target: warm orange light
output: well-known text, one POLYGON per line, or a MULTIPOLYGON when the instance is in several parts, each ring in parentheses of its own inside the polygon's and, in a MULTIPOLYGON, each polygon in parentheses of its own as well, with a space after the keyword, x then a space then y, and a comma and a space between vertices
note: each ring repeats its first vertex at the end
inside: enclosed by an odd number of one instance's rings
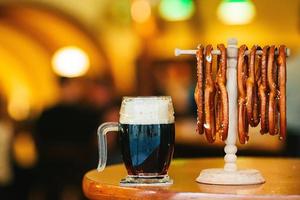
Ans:
POLYGON ((63 48, 62 48, 55 52, 52 59, 52 64, 54 72, 61 76, 68 77, 78 77, 84 75, 87 71, 89 67, 89 63, 90 64, 88 55, 81 49, 75 46, 68 46, 63 48))
POLYGON ((13 142, 13 154, 16 161, 19 166, 26 168, 32 167, 36 162, 37 160, 37 153, 33 139, 30 133, 25 132, 21 132, 17 134, 13 142))
POLYGON ((151 15, 151 7, 148 1, 146 0, 136 0, 132 3, 131 8, 131 15, 134 21, 139 22, 137 23, 142 23, 147 21, 151 15))
POLYGON ((15 86, 12 92, 10 97, 9 95, 8 107, 7 109, 9 114, 13 119, 18 120, 22 120, 26 119, 29 115, 30 107, 28 93, 28 88, 19 86, 15 86))

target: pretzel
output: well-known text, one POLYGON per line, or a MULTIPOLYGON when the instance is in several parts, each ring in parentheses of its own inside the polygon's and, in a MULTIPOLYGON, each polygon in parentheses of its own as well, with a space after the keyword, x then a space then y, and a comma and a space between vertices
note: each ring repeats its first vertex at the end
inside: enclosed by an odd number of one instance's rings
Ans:
POLYGON ((223 43, 216 46, 220 50, 221 54, 218 58, 218 69, 216 77, 216 87, 217 91, 216 96, 216 131, 217 133, 223 141, 227 139, 228 133, 229 116, 228 98, 228 94, 226 88, 226 83, 227 57, 226 49, 223 43))
POLYGON ((246 83, 246 91, 247 101, 246 105, 247 111, 247 115, 249 122, 252 127, 256 127, 258 125, 259 121, 258 105, 257 84, 257 78, 255 72, 255 64, 256 50, 258 50, 258 48, 255 44, 251 49, 249 57, 249 61, 248 76, 246 83))
POLYGON ((283 45, 282 44, 279 48, 279 55, 277 60, 278 64, 278 75, 279 95, 279 102, 280 122, 280 139, 285 139, 286 137, 286 128, 287 124, 286 113, 286 55, 285 51, 286 47, 283 45))
POLYGON ((248 134, 248 129, 249 125, 247 116, 246 101, 246 83, 248 67, 247 57, 245 56, 245 52, 247 49, 246 45, 243 45, 239 48, 238 53, 238 65, 237 74, 238 82, 237 80, 238 86, 238 132, 239 140, 241 144, 245 144, 248 140, 249 139, 248 134))
MULTIPOLYGON (((252 127, 257 127, 260 121, 260 101, 258 91, 258 87, 259 81, 261 77, 261 71, 262 57, 261 55, 257 55, 257 62, 256 60, 257 65, 255 75, 254 89, 253 104, 253 116, 252 127)), ((258 46, 256 50, 260 50, 261 52, 261 47, 258 46)))
POLYGON ((204 49, 202 45, 198 45, 198 49, 196 53, 197 61, 197 82, 195 91, 194 96, 195 101, 197 106, 197 131, 199 134, 203 134, 204 133, 203 129, 204 119, 204 68, 203 63, 204 65, 203 58, 203 51, 204 49))
POLYGON ((208 45, 206 48, 205 57, 205 71, 206 79, 205 77, 204 97, 204 102, 205 120, 204 127, 205 133, 207 140, 211 143, 215 141, 216 130, 215 123, 215 107, 214 103, 215 95, 215 87, 213 79, 212 68, 212 52, 211 54, 212 49, 212 45, 208 45))
POLYGON ((275 53, 275 47, 276 46, 272 45, 269 50, 268 65, 268 71, 267 75, 268 81, 268 85, 270 89, 269 98, 268 112, 269 122, 269 134, 272 135, 276 135, 278 132, 278 113, 277 88, 277 78, 276 80, 277 74, 277 66, 274 61, 275 53))
POLYGON ((261 71, 260 69, 261 76, 259 81, 258 92, 259 90, 260 109, 260 120, 261 126, 260 133, 263 134, 268 133, 268 92, 269 92, 267 76, 267 64, 268 56, 269 46, 265 46, 262 51, 263 51, 262 56, 261 67, 261 71))

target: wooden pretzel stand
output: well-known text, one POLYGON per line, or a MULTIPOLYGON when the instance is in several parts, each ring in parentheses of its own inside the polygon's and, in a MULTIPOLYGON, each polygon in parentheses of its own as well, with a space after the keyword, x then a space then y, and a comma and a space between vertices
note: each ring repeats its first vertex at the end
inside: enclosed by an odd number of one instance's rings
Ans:
MULTIPOLYGON (((237 40, 233 38, 228 40, 227 49, 227 81, 226 86, 228 94, 229 108, 229 123, 228 136, 225 142, 225 146, 224 150, 226 154, 224 158, 225 163, 224 168, 215 168, 202 170, 199 175, 196 179, 197 182, 201 183, 219 185, 244 185, 261 184, 265 182, 265 180, 262 175, 258 170, 254 169, 238 169, 236 162, 237 158, 236 154, 237 150, 236 142, 237 138, 237 94, 237 59, 238 55, 237 40)), ((181 54, 196 54, 196 50, 185 50, 175 49, 175 55, 177 56, 181 54)), ((211 54, 219 54, 218 50, 214 50, 211 54)), ((289 52, 288 48, 286 52, 289 56, 289 52)))

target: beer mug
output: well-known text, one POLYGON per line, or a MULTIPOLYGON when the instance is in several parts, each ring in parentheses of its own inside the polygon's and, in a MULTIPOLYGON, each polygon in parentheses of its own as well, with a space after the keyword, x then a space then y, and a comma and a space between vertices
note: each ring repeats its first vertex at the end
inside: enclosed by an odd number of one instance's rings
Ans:
POLYGON ((173 156, 175 137, 174 112, 171 96, 163 96, 159 97, 124 97, 121 105, 119 122, 106 122, 98 127, 99 162, 97 170, 101 171, 105 169, 107 158, 107 147, 106 134, 111 131, 117 131, 119 136, 123 161, 126 167, 128 173, 127 177, 121 180, 120 185, 126 186, 139 185, 169 185, 173 182, 168 175, 168 169, 173 156))

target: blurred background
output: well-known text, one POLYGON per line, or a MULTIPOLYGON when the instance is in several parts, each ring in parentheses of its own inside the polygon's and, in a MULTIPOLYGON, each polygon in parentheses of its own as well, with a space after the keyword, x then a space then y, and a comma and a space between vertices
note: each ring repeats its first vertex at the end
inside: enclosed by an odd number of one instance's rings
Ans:
MULTIPOLYGON (((250 140, 247 145, 239 146, 238 155, 273 156, 300 157, 300 151, 300 78, 300 0, 263 0, 125 0, 0 0, 0 199, 84 199, 81 189, 81 181, 84 173, 97 166, 97 150, 96 129, 99 124, 106 121, 117 121, 119 108, 122 96, 153 95, 168 95, 172 96, 176 114, 176 136, 175 157, 193 157, 224 156, 222 142, 208 144, 202 136, 196 134, 196 109, 193 97, 194 88, 196 81, 196 60, 194 56, 174 57, 174 48, 195 49, 198 44, 212 44, 225 43, 229 37, 236 37, 240 44, 255 45, 284 44, 291 49, 291 55, 288 59, 288 90, 287 95, 288 137, 286 141, 279 141, 277 136, 261 135, 258 128, 250 130, 250 140)), ((110 134, 108 141, 109 149, 108 164, 118 163, 122 161, 116 134, 110 134)))

